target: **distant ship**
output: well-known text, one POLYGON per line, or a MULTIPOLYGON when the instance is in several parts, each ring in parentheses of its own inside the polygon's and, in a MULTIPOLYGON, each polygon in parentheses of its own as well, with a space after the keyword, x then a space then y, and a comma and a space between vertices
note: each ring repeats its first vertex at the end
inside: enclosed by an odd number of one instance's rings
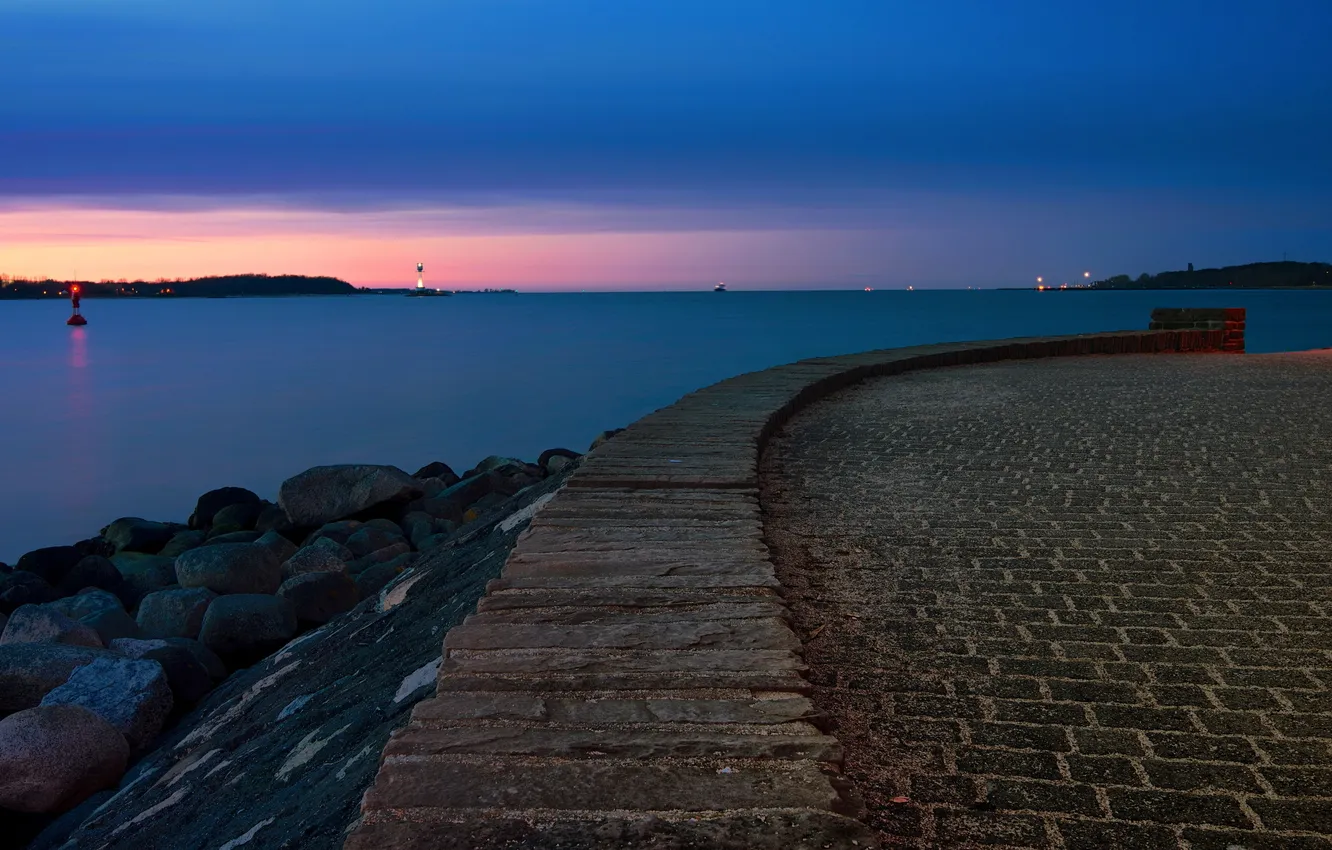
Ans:
POLYGON ((726 292, 726 285, 720 281, 714 288, 713 292, 726 292))

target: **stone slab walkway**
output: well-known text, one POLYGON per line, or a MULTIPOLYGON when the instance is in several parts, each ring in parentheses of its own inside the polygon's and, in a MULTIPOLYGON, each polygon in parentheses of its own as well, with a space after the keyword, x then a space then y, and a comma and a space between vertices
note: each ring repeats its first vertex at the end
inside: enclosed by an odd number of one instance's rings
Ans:
POLYGON ((842 848, 874 846, 874 835, 859 821, 860 803, 841 775, 842 749, 809 693, 808 668, 768 551, 759 499, 758 457, 766 440, 791 412, 841 387, 870 376, 970 362, 1077 354, 1221 349, 1225 331, 1187 330, 942 345, 806 361, 721 382, 643 419, 596 451, 533 521, 471 619, 447 633, 437 697, 418 705, 408 726, 393 735, 346 847, 373 848, 842 848))
POLYGON ((868 819, 885 845, 923 847, 989 846, 1221 850, 1332 848, 1332 427, 1332 352, 1287 355, 1071 358, 926 371, 865 382, 798 413, 764 455, 766 527, 811 675, 815 708, 835 718, 848 778, 868 805, 868 819))

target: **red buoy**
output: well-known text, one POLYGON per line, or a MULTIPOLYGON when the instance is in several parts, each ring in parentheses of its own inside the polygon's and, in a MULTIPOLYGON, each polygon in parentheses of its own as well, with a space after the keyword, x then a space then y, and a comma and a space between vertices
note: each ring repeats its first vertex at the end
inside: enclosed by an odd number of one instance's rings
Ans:
POLYGON ((67 321, 67 325, 74 326, 83 326, 87 324, 87 320, 80 314, 80 287, 76 284, 71 286, 71 299, 73 311, 72 315, 67 321))

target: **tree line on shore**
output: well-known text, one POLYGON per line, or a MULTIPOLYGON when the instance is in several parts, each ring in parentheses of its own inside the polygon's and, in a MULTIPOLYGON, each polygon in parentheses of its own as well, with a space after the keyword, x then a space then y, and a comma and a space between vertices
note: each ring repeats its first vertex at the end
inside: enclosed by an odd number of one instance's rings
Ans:
POLYGON ((1162 272, 1154 275, 1144 273, 1135 278, 1124 274, 1093 282, 1092 288, 1107 290, 1243 288, 1248 289, 1332 287, 1332 263, 1282 261, 1256 263, 1234 266, 1194 270, 1191 263, 1187 270, 1162 272))
POLYGON ((134 280, 69 281, 0 278, 0 299, 17 300, 70 297, 73 287, 78 286, 82 297, 91 298, 108 297, 215 297, 271 295, 316 295, 353 294, 358 290, 348 282, 328 276, 282 275, 252 273, 176 280, 159 279, 154 281, 134 280))

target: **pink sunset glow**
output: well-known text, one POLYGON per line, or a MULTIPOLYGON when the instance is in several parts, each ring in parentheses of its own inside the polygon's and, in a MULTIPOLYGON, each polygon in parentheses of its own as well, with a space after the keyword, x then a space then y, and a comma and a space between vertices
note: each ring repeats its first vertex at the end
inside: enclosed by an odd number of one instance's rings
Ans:
POLYGON ((641 222, 630 230, 587 230, 586 214, 579 211, 543 212, 540 223, 524 229, 490 224, 502 211, 444 209, 352 212, 268 207, 179 210, 138 210, 45 206, 0 210, 0 273, 21 277, 98 280, 191 277, 252 271, 336 276, 358 285, 414 285, 416 261, 425 262, 428 284, 448 288, 511 286, 536 289, 697 288, 722 280, 742 285, 844 279, 869 270, 857 268, 848 249, 866 237, 853 231, 802 229, 655 230, 641 222))

